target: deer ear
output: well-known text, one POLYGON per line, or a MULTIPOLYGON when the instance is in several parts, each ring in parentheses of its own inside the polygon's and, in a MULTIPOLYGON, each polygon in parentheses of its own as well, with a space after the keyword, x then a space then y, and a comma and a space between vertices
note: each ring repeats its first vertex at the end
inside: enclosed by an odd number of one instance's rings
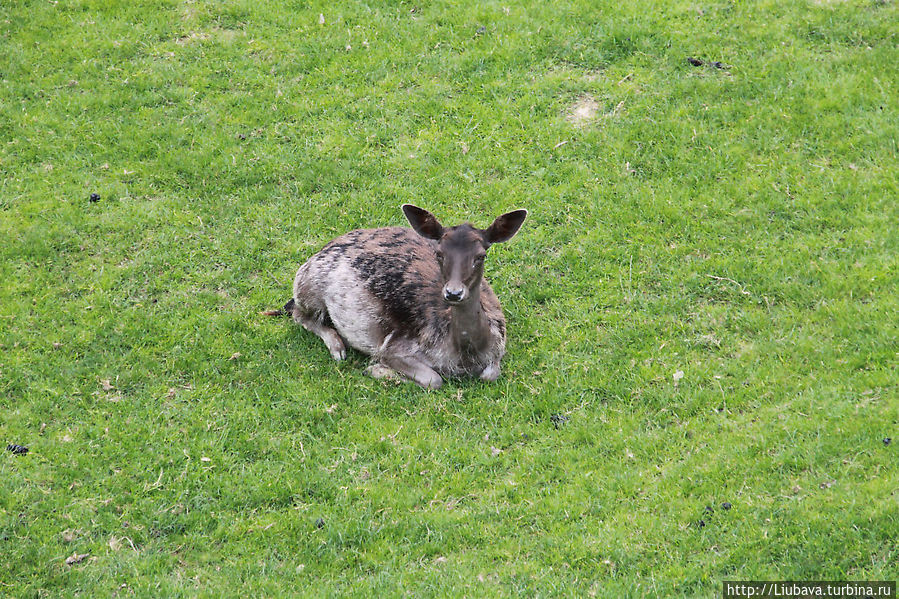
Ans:
POLYGON ((443 228, 434 215, 427 211, 410 204, 404 204, 402 207, 404 214, 414 230, 423 237, 433 240, 439 240, 443 234, 443 228))
POLYGON ((527 210, 519 209, 499 216, 485 232, 487 240, 490 244, 504 242, 509 240, 516 234, 523 223, 527 215, 527 210))

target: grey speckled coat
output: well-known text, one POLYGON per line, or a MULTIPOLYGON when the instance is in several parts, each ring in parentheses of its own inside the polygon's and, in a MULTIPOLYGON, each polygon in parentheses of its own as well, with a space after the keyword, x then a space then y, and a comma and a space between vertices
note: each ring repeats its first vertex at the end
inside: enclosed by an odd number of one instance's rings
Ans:
POLYGON ((527 215, 524 209, 504 214, 485 231, 466 224, 444 229, 431 213, 408 204, 402 207, 413 229, 402 227, 355 230, 333 240, 299 268, 294 283, 292 300, 284 307, 294 320, 322 338, 335 360, 345 358, 345 344, 373 357, 370 373, 378 377, 397 372, 426 388, 439 388, 443 377, 475 375, 493 381, 500 375, 500 362, 505 352, 506 324, 499 301, 482 274, 486 250, 494 243, 506 241, 515 235, 527 215))

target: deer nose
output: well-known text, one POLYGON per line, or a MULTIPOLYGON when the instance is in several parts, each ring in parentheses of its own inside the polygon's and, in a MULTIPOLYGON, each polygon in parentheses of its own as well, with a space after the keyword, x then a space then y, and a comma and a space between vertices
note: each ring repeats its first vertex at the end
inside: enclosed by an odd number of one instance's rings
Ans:
POLYGON ((465 291, 464 287, 460 288, 451 288, 447 286, 444 289, 444 297, 446 301, 451 302, 458 302, 462 301, 465 295, 465 291))

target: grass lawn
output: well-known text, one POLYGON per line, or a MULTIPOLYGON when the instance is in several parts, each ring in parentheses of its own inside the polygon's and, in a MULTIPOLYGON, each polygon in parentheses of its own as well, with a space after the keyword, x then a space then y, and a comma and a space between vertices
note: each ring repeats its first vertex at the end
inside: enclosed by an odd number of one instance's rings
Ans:
POLYGON ((899 555, 899 3, 892 0, 593 2, 347 2, 4 0, 0 5, 0 443, 28 446, 25 456, 0 450, 0 597, 267 597, 291 594, 380 596, 719 596, 723 579, 897 579, 899 555), (531 214, 515 240, 491 249, 486 272, 506 311, 510 341, 500 381, 452 380, 437 392, 366 376, 362 354, 336 364, 319 339, 286 320, 257 315, 288 300, 296 267, 333 237, 354 228, 405 224, 399 206, 407 201, 429 209, 450 225, 469 220, 482 227, 502 212, 524 206, 531 214))

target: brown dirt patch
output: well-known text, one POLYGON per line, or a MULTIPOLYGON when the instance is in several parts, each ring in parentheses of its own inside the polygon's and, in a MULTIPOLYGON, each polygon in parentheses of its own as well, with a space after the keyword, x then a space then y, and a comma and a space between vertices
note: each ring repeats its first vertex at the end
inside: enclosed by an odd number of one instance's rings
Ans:
POLYGON ((566 119, 573 124, 579 126, 585 125, 595 119, 599 106, 595 99, 591 95, 587 94, 582 96, 569 108, 566 119))

